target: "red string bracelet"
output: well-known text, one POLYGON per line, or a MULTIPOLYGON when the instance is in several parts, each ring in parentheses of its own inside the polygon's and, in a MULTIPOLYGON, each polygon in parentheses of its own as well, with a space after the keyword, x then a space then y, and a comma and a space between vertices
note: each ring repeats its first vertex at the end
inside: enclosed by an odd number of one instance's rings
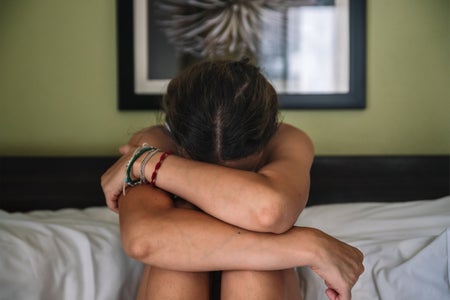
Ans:
POLYGON ((157 173, 166 157, 170 155, 172 153, 170 152, 164 152, 163 155, 162 153, 158 162, 155 166, 155 168, 152 174, 151 178, 150 185, 154 187, 156 182, 157 173))

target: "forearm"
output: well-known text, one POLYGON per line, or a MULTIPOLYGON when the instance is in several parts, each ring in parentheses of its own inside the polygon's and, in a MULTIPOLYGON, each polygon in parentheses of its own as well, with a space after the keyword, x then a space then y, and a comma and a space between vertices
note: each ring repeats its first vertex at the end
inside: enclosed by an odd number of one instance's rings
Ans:
POLYGON ((308 238, 312 231, 307 228, 295 228, 282 235, 251 232, 225 223, 201 212, 185 209, 173 208, 166 194, 156 189, 142 193, 144 189, 152 189, 148 187, 137 187, 130 190, 120 203, 120 214, 121 232, 125 250, 135 258, 147 264, 169 269, 185 271, 236 270, 236 269, 257 270, 269 270, 282 269, 302 265, 311 265, 313 252, 309 247, 308 238))
MULTIPOLYGON (((253 231, 281 233, 292 227, 307 201, 309 190, 309 171, 313 154, 308 143, 291 143, 287 146, 286 141, 301 141, 306 139, 304 135, 291 127, 283 126, 283 132, 278 134, 265 154, 260 156, 258 160, 261 168, 252 165, 257 171, 253 172, 212 164, 203 163, 173 155, 166 158, 158 172, 155 183, 160 188, 176 195, 190 202, 207 213, 225 222, 253 231)), ((159 147, 165 150, 174 150, 174 145, 168 141, 169 137, 163 133, 161 127, 154 127, 141 132, 130 141, 130 145, 140 145, 144 142, 159 147)), ((111 175, 102 177, 102 183, 109 206, 113 207, 118 194, 117 184, 108 184, 108 180, 122 184, 124 178, 113 179, 111 175)), ((146 165, 144 169, 146 179, 150 182, 160 155, 156 154, 146 165)), ((141 164, 144 159, 144 154, 133 164, 132 173, 132 178, 140 178, 141 164)), ((120 176, 124 167, 123 163, 118 165, 120 176)), ((128 151, 131 153, 124 159, 129 160, 133 151, 128 151)), ((117 168, 108 173, 117 174, 117 168)))
POLYGON ((323 279, 329 288, 327 293, 337 295, 343 299, 350 299, 350 291, 364 269, 362 262, 363 256, 360 251, 327 235, 317 229, 295 227, 283 234, 256 233, 240 229, 220 221, 203 213, 187 209, 174 208, 170 198, 163 191, 145 186, 140 186, 131 189, 120 201, 120 217, 121 235, 125 251, 131 256, 147 264, 166 269, 181 271, 242 270, 275 270, 307 265, 323 279))
MULTIPOLYGON (((203 163, 183 158, 175 153, 165 160, 157 174, 156 184, 160 188, 186 200, 208 213, 228 222, 235 224, 232 220, 228 220, 227 215, 233 216, 237 219, 252 219, 248 222, 256 223, 250 214, 255 212, 256 204, 263 205, 265 199, 270 197, 267 180, 259 174, 225 167, 214 164, 203 163)), ((152 127, 139 132, 131 139, 130 144, 140 146, 144 142, 167 151, 174 150, 173 144, 169 142, 163 132, 162 127, 152 127)), ((144 170, 146 179, 150 182, 160 155, 156 154, 147 164, 144 170)), ((141 166, 144 156, 140 156, 134 164, 132 170, 132 178, 140 178, 141 166)))
MULTIPOLYGON (((276 201, 277 194, 270 187, 267 178, 257 173, 189 160, 174 155, 168 157, 159 170, 157 177, 157 187, 177 195, 193 204, 212 216, 231 224, 251 230, 260 231, 264 226, 263 212, 271 209, 270 205, 276 201)), ((151 178, 153 170, 151 166, 146 169, 146 177, 151 178)))

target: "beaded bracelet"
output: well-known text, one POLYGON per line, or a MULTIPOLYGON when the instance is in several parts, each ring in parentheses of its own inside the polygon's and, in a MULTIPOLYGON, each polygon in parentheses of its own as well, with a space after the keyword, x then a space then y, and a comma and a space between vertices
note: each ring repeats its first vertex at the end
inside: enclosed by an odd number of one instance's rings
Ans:
POLYGON ((156 149, 147 153, 141 164, 140 169, 140 182, 143 184, 147 183, 147 181, 145 175, 145 167, 149 160, 157 153, 161 151, 162 150, 156 149))
POLYGON ((159 161, 155 166, 155 168, 153 173, 151 177, 150 185, 154 187, 155 185, 156 187, 156 181, 157 173, 161 166, 163 162, 171 153, 172 152, 163 152, 161 156, 160 157, 159 161))
POLYGON ((136 149, 131 158, 128 162, 126 166, 126 172, 124 180, 123 189, 123 195, 125 195, 125 190, 127 185, 130 186, 134 186, 138 184, 142 183, 140 179, 133 180, 131 177, 131 173, 134 162, 143 154, 146 153, 144 152, 159 150, 155 147, 147 145, 149 144, 144 143, 144 144, 136 149))

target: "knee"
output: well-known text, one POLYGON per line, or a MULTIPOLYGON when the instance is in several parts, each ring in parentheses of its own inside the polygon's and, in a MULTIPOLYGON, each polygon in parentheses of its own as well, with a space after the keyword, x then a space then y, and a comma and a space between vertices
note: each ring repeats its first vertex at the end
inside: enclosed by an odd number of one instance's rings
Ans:
POLYGON ((228 271, 222 273, 222 283, 221 287, 223 299, 302 299, 302 293, 298 279, 294 270, 260 271, 228 271))
POLYGON ((222 277, 222 281, 237 283, 246 284, 253 282, 266 282, 268 281, 273 282, 282 281, 283 275, 283 271, 279 270, 271 271, 264 271, 242 270, 237 271, 229 271, 223 272, 222 277))

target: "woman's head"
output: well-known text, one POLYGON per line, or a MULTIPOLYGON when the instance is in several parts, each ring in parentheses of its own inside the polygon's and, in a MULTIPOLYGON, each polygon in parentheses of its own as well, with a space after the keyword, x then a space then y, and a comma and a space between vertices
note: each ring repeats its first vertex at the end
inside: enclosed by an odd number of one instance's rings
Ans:
POLYGON ((170 82, 163 103, 163 108, 166 114, 166 121, 170 129, 173 140, 182 151, 189 157, 196 160, 214 163, 220 163, 240 159, 260 152, 275 132, 278 125, 278 102, 277 95, 274 89, 257 68, 246 61, 223 61, 206 61, 187 68, 170 82))

